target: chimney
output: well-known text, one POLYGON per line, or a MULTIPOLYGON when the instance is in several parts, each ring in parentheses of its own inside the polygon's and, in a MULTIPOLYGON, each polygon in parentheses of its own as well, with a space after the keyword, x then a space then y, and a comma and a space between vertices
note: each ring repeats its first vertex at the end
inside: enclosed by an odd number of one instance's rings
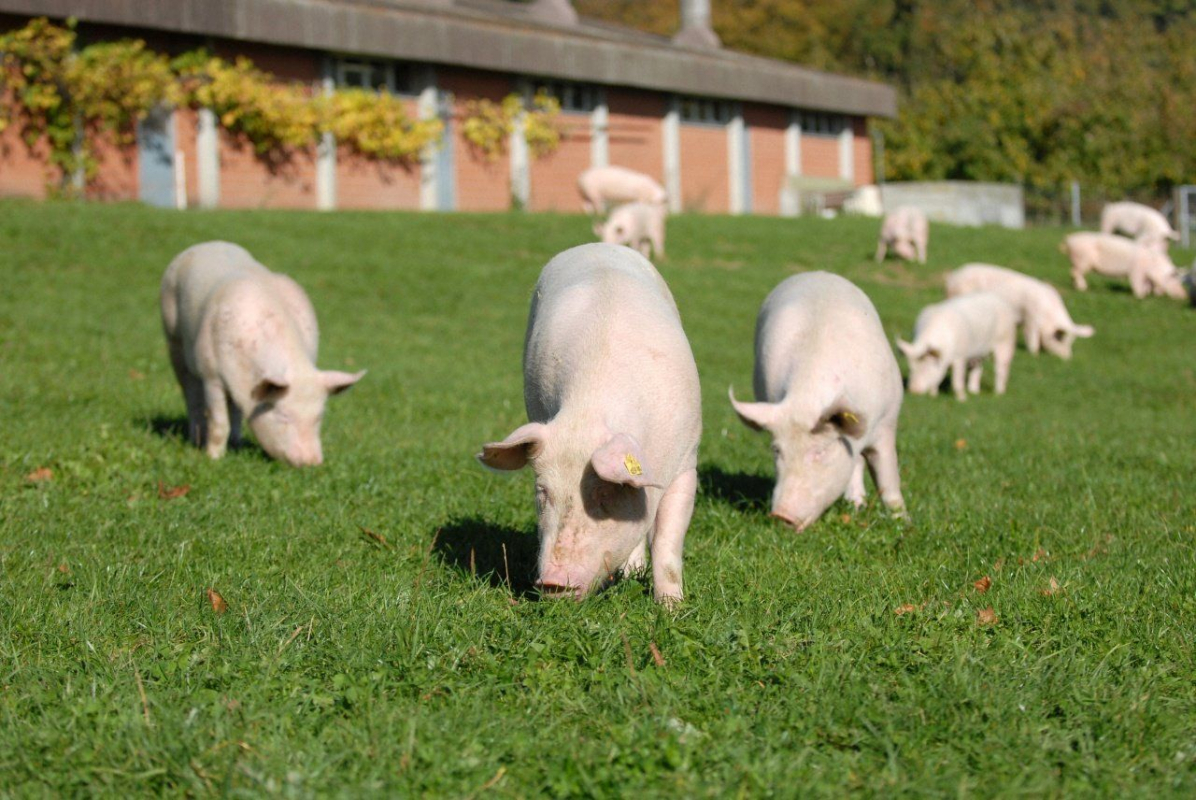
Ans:
POLYGON ((578 15, 569 0, 533 0, 528 7, 532 15, 541 21, 564 25, 573 25, 578 23, 578 15))
POLYGON ((673 43, 681 46, 703 48, 718 48, 722 43, 711 27, 711 13, 710 0, 680 0, 681 24, 681 29, 673 38, 673 43))

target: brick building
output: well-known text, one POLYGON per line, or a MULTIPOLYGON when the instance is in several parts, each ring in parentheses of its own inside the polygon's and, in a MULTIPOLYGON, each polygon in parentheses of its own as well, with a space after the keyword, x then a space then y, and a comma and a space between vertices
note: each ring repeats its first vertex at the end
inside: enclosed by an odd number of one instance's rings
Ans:
MULTIPOLYGON (((673 210, 774 214, 793 211, 783 189, 807 178, 858 186, 872 182, 872 150, 866 120, 895 114, 895 93, 889 86, 724 50, 709 27, 709 0, 683 0, 680 32, 671 39, 580 19, 565 0, 0 0, 0 30, 22 26, 32 17, 75 18, 83 42, 137 36, 155 49, 174 54, 202 46, 226 58, 243 55, 282 80, 306 83, 315 91, 339 85, 376 87, 406 97, 412 115, 442 118, 446 140, 412 165, 365 160, 329 139, 280 163, 265 163, 219 126, 210 111, 163 110, 140 125, 136 146, 99 146, 100 172, 88 194, 103 199, 135 199, 166 206, 502 210, 518 205, 534 210, 580 210, 575 177, 590 165, 616 164, 647 172, 668 188, 673 210), (490 163, 473 152, 458 130, 463 101, 544 90, 561 100, 564 137, 558 151, 534 160, 517 134, 501 159, 490 163)), ((44 196, 50 175, 42 149, 26 147, 13 127, 0 135, 0 195, 44 196)))

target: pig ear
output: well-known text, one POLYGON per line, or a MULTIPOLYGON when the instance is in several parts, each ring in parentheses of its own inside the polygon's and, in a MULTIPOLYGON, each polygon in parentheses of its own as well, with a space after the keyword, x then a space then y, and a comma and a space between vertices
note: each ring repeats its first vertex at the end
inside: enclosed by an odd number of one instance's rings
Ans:
POLYGON ((343 392, 350 388, 366 374, 365 370, 355 373, 350 373, 339 371, 320 371, 320 377, 321 381, 330 395, 335 395, 343 392))
POLYGON ((490 469, 506 471, 522 469, 531 457, 535 457, 542 448, 546 438, 547 426, 542 423, 528 423, 515 430, 503 441, 484 445, 482 451, 475 456, 479 462, 490 469))
POLYGON ((603 229, 604 225, 599 219, 595 219, 592 226, 594 234, 600 238, 603 236, 603 229))
POLYGON ((1072 330, 1073 334, 1078 338, 1090 338, 1094 336, 1095 332, 1094 328, 1090 325, 1073 325, 1072 330))
POLYGON ((896 340, 896 344, 900 351, 909 359, 915 359, 921 354, 917 346, 898 337, 896 340))
POLYGON ((290 382, 286 369, 282 365, 269 364, 263 368, 258 382, 251 391, 252 398, 257 402, 272 402, 278 400, 289 390, 290 382))
POLYGON ((766 430, 771 428, 777 420, 779 415, 779 406, 773 403, 761 402, 750 403, 736 401, 733 392, 733 388, 729 387, 728 396, 735 411, 743 423, 754 430, 766 430))
POLYGON ((663 488, 660 484, 656 483, 639 444, 632 436, 620 432, 595 451, 591 458, 591 464, 598 476, 607 482, 641 488, 648 487, 663 488))
POLYGON ((850 408, 846 404, 837 401, 824 413, 814 429, 815 431, 826 426, 831 426, 840 433, 851 438, 860 438, 866 430, 866 420, 862 415, 850 408))

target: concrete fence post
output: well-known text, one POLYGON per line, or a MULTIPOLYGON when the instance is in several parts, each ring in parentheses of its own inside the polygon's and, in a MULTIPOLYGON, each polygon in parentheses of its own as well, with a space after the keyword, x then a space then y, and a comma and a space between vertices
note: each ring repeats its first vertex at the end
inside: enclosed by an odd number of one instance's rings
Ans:
POLYGON ((595 107, 591 115, 591 167, 604 167, 609 166, 609 110, 605 90, 600 87, 596 89, 598 94, 595 107))
MULTIPOLYGON (((318 210, 326 211, 335 210, 338 204, 336 179, 337 167, 337 142, 332 132, 326 131, 321 134, 317 147, 316 174, 316 206, 318 210)), ((331 95, 335 89, 335 65, 332 57, 326 56, 322 61, 320 89, 325 96, 331 95)))
MULTIPOLYGON (((451 141, 435 141, 424 147, 420 155, 420 209, 426 211, 438 210, 441 204, 438 194, 439 177, 437 173, 438 167, 438 151, 441 146, 452 147, 451 141)), ((425 121, 435 119, 439 116, 439 99, 435 73, 433 67, 427 67, 421 73, 421 84, 417 104, 418 119, 425 121)))
POLYGON ((215 112, 207 107, 198 110, 198 126, 196 139, 197 179, 199 206, 206 209, 218 208, 220 204, 220 186, 219 133, 215 112))
POLYGON ((1070 187, 1071 209, 1071 223, 1073 227, 1081 227, 1082 223, 1081 194, 1081 187, 1078 181, 1072 180, 1070 187))
POLYGON ((745 124, 741 109, 736 107, 726 129, 729 189, 729 207, 731 215, 739 215, 746 212, 744 151, 745 143, 745 124))
MULTIPOLYGON (((521 110, 514 121, 509 141, 510 178, 512 206, 520 210, 526 209, 530 201, 530 155, 525 133, 526 112, 521 110)), ((517 90, 525 104, 531 97, 531 88, 526 82, 520 81, 517 90)))
POLYGON ((680 119, 679 100, 675 94, 669 98, 667 110, 664 118, 662 135, 663 141, 664 183, 668 198, 669 212, 676 213, 682 211, 681 182, 680 119))
POLYGON ((801 163, 802 129, 800 112, 790 111, 789 118, 784 137, 785 178, 780 191, 779 203, 781 216, 794 217, 800 215, 800 200, 797 190, 791 183, 802 174, 801 163))

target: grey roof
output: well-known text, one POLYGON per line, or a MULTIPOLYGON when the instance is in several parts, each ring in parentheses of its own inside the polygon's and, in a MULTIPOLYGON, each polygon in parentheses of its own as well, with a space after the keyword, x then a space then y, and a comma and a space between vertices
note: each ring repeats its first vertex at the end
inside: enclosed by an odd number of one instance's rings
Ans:
POLYGON ((718 49, 684 47, 662 37, 583 19, 574 24, 552 22, 539 16, 532 5, 494 0, 0 0, 0 11, 216 37, 548 77, 860 115, 892 117, 896 115, 896 92, 886 84, 808 69, 790 63, 718 49))

